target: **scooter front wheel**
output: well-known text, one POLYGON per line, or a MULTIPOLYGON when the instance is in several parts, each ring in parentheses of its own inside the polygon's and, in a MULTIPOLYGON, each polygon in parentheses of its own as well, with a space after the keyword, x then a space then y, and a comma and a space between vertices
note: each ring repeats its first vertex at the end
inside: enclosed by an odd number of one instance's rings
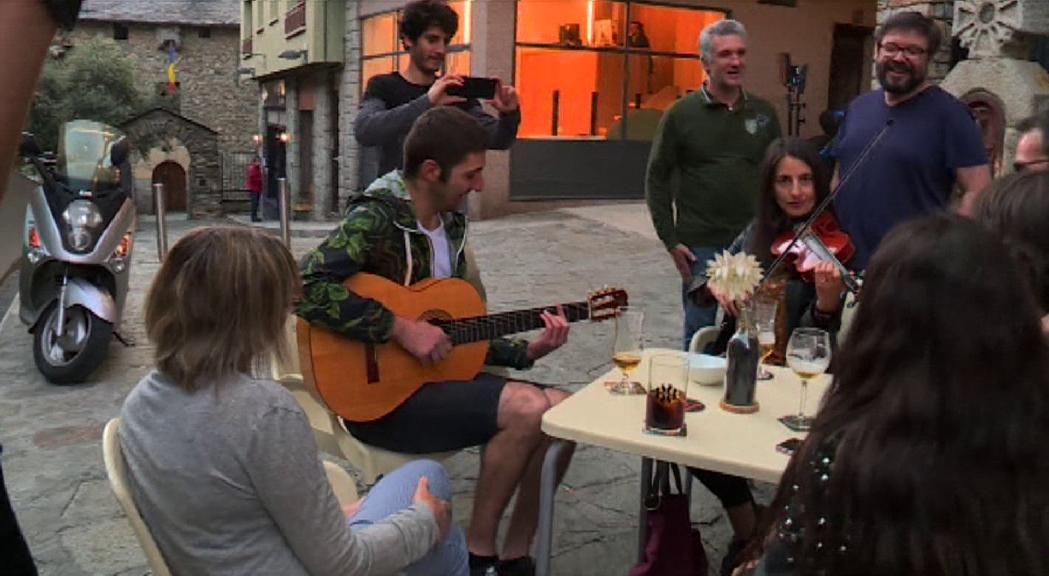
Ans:
POLYGON ((58 302, 48 307, 34 331, 34 360, 38 369, 48 381, 54 384, 73 384, 85 381, 105 359, 114 327, 82 306, 71 306, 65 310, 62 333, 58 335, 58 302))

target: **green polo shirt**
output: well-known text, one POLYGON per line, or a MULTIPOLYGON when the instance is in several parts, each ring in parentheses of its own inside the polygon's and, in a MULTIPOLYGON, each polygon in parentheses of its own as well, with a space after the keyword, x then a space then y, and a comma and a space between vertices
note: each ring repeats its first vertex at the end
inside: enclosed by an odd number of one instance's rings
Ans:
POLYGON ((646 180, 646 199, 657 234, 669 250, 680 243, 689 246, 727 246, 752 219, 759 185, 759 167, 769 144, 782 134, 775 110, 768 102, 746 93, 733 109, 712 99, 705 88, 677 101, 663 116, 654 139, 649 159, 646 180), (675 174, 678 178, 674 187, 675 174))

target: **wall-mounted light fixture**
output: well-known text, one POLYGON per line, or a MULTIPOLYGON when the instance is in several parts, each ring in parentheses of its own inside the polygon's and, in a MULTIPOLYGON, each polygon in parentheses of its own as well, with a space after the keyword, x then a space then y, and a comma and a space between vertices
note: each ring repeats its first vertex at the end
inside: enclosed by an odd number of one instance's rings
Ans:
POLYGON ((260 145, 262 142, 262 136, 259 134, 253 134, 252 136, 252 140, 255 145, 260 145))
POLYGON ((296 50, 290 49, 281 52, 278 56, 278 58, 289 60, 295 60, 302 58, 304 64, 308 62, 308 51, 305 49, 296 50))
POLYGON ((282 131, 279 135, 278 137, 279 141, 285 144, 287 144, 290 140, 290 136, 286 131, 282 131))

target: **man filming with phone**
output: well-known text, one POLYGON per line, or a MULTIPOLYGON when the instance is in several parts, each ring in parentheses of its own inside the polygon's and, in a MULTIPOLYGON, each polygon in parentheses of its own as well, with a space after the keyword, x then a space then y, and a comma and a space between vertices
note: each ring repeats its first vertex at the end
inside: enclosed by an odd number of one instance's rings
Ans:
POLYGON ((436 106, 455 105, 477 119, 489 135, 489 149, 507 150, 515 139, 521 119, 518 97, 513 87, 497 81, 469 78, 454 74, 438 75, 445 61, 448 46, 459 27, 458 16, 443 0, 416 0, 407 4, 401 14, 399 31, 402 43, 409 55, 409 68, 404 72, 394 72, 370 78, 354 126, 356 138, 361 145, 380 147, 377 176, 402 167, 404 140, 415 120, 426 111, 436 106), (484 110, 479 99, 487 99, 498 114, 494 116, 484 110))

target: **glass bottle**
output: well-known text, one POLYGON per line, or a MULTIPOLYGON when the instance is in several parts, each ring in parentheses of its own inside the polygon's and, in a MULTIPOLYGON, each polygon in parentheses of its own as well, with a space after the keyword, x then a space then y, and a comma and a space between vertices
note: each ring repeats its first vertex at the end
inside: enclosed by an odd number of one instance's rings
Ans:
POLYGON ((727 365, 725 395, 721 403, 722 408, 728 411, 740 413, 755 413, 759 407, 755 398, 757 367, 760 360, 760 352, 756 329, 753 323, 752 309, 750 303, 740 303, 738 307, 737 330, 727 344, 727 365))

